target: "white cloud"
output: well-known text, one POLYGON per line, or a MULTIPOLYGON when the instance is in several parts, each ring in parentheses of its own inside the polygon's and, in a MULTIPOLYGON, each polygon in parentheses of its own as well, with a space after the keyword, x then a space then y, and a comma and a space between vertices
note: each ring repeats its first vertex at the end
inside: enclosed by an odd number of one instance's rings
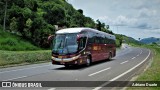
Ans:
POLYGON ((156 16, 157 12, 156 10, 150 10, 146 8, 143 8, 139 10, 139 14, 138 17, 143 18, 153 17, 156 16))
POLYGON ((144 10, 140 10, 138 14, 138 15, 142 15, 140 16, 133 17, 129 17, 122 15, 120 15, 114 18, 112 18, 108 16, 103 16, 96 18, 103 22, 107 24, 107 25, 118 26, 127 26, 131 28, 147 29, 151 30, 155 29, 159 29, 160 27, 159 25, 160 21, 160 17, 155 17, 156 13, 156 11, 154 10, 150 11, 147 9, 142 9, 144 10))
POLYGON ((133 38, 142 37, 140 38, 153 36, 158 37, 160 37, 160 14, 160 0, 67 0, 70 1, 77 9, 81 8, 84 12, 84 15, 91 17, 95 20, 99 19, 101 21, 112 27, 115 31, 116 32, 127 35, 135 37, 133 38), (148 30, 148 32, 144 32, 147 30, 148 30), (117 29, 118 26, 118 31, 117 29))
POLYGON ((146 32, 154 33, 159 34, 160 34, 160 29, 155 29, 153 30, 146 30, 146 32))
POLYGON ((120 15, 115 18, 109 18, 108 16, 104 16, 98 17, 99 20, 106 23, 107 24, 117 26, 133 26, 137 21, 137 19, 135 18, 129 18, 125 16, 121 15, 120 15))
POLYGON ((109 17, 107 16, 101 16, 97 18, 101 20, 103 21, 108 20, 109 20, 109 17))
POLYGON ((137 19, 133 18, 129 18, 125 16, 121 15, 117 17, 114 24, 120 26, 130 26, 134 25, 137 21, 137 19))

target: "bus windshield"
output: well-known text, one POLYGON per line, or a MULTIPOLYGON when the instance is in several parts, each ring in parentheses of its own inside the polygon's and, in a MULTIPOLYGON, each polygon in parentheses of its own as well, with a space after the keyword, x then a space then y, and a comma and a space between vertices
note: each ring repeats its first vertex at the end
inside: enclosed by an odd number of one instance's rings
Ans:
POLYGON ((77 33, 73 33, 75 34, 57 34, 53 41, 53 46, 52 53, 57 54, 69 54, 77 52, 78 48, 77 39, 77 33))

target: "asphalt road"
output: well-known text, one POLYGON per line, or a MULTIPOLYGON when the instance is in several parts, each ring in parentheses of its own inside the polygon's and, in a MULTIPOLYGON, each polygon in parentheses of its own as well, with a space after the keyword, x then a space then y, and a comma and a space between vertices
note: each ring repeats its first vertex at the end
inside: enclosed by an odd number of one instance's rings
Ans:
MULTIPOLYGON (((0 69, 0 81, 62 81, 87 81, 85 82, 79 82, 84 84, 82 84, 82 86, 70 87, 64 88, 66 87, 50 87, 42 88, 40 89, 49 90, 55 90, 68 89, 78 90, 82 89, 87 90, 100 90, 107 89, 104 87, 110 83, 106 81, 129 81, 132 77, 138 73, 141 73, 143 70, 148 64, 152 57, 152 54, 150 50, 142 48, 136 48, 125 45, 124 44, 122 49, 117 51, 117 55, 110 61, 104 61, 96 63, 88 67, 84 66, 73 67, 67 68, 61 65, 52 65, 51 63, 47 63, 31 65, 22 66, 7 68, 0 69), (85 85, 90 82, 89 86, 85 85), (102 81, 103 82, 98 82, 98 81, 102 81)), ((69 83, 75 83, 73 82, 65 82, 66 84, 69 83)), ((1 89, 10 89, 8 88, 0 88, 1 89)), ((28 89, 30 88, 26 88, 24 89, 28 89)), ((35 89, 37 88, 33 88, 31 89, 35 89)), ((113 88, 114 87, 110 88, 113 89, 113 88)), ((11 89, 15 89, 16 90, 16 88, 11 89)))

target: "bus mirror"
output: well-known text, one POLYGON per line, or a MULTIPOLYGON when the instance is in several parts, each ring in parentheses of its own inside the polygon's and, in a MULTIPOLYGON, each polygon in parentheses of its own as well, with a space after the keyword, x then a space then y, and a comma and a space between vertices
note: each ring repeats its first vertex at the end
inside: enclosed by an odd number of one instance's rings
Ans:
POLYGON ((77 40, 79 43, 81 36, 80 35, 77 35, 77 40))
POLYGON ((48 43, 51 44, 54 37, 54 35, 49 35, 48 38, 48 43))
POLYGON ((78 36, 77 34, 77 40, 79 43, 80 39, 84 36, 83 34, 79 34, 78 36))

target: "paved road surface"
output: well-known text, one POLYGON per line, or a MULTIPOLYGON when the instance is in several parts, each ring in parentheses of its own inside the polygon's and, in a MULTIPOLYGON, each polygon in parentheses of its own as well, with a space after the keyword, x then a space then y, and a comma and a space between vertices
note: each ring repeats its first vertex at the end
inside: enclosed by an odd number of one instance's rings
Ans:
MULTIPOLYGON (((8 68, 0 69, 0 81, 94 81, 90 83, 92 83, 98 81, 104 81, 97 84, 93 87, 89 87, 85 86, 81 87, 68 87, 69 89, 73 89, 80 90, 78 89, 91 90, 102 90, 107 88, 103 88, 109 83, 106 81, 129 81, 133 76, 139 72, 142 72, 142 68, 143 70, 151 59, 152 54, 150 50, 141 48, 136 48, 125 45, 124 45, 122 49, 117 51, 117 56, 115 57, 110 61, 106 61, 95 63, 92 66, 88 67, 84 66, 65 68, 64 66, 60 65, 52 65, 51 63, 47 63, 31 65, 14 67, 8 68)), ((41 89, 48 90, 56 90, 67 89, 68 88, 61 87, 46 87, 48 88, 43 88, 41 89)), ((7 88, 0 88, 1 89, 9 89, 7 88)), ((35 89, 37 88, 32 88, 35 89)))

